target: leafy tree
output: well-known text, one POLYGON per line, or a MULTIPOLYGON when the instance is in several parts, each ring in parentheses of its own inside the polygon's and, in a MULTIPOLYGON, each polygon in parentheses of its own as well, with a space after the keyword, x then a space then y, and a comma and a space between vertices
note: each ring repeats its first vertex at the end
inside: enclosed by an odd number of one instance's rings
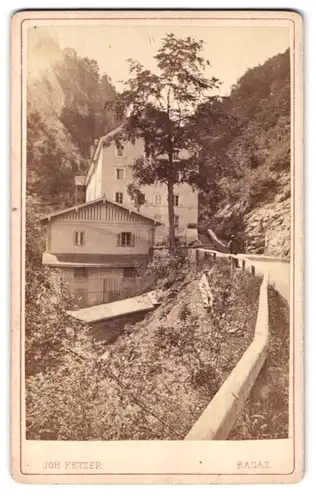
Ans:
POLYGON ((158 71, 155 73, 146 69, 138 62, 129 59, 131 77, 125 82, 127 88, 117 98, 114 105, 119 117, 126 119, 123 138, 133 142, 140 138, 144 140, 146 157, 137 159, 132 165, 135 178, 140 186, 156 183, 161 183, 167 186, 168 196, 169 231, 169 241, 170 249, 174 250, 175 242, 174 209, 174 186, 181 183, 190 181, 199 171, 197 136, 192 133, 191 119, 198 107, 209 100, 210 96, 220 85, 219 80, 215 77, 208 79, 204 76, 204 70, 210 63, 201 56, 204 41, 189 37, 185 38, 176 38, 172 33, 163 38, 162 45, 155 57, 158 71), (179 151, 187 153, 178 156, 179 151))
POLYGON ((145 196, 135 182, 134 183, 130 183, 127 187, 127 192, 133 201, 135 205, 135 208, 139 211, 141 206, 145 203, 145 196))
POLYGON ((74 301, 61 282, 58 287, 58 276, 42 266, 42 254, 44 247, 44 238, 43 229, 40 224, 38 214, 38 204, 33 196, 28 195, 26 206, 25 289, 25 366, 27 376, 49 369, 60 364, 62 356, 76 346, 82 348, 91 344, 87 336, 88 330, 81 326, 67 314, 67 310, 71 310, 74 306, 74 301))

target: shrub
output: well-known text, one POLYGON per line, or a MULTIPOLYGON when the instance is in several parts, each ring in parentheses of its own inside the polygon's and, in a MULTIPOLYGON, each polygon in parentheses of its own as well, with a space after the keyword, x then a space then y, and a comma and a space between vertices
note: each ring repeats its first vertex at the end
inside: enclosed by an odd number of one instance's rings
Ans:
POLYGON ((170 327, 159 326, 156 331, 156 343, 157 347, 162 349, 166 349, 170 347, 174 347, 178 345, 180 340, 180 333, 178 329, 170 327))
POLYGON ((211 400, 219 389, 221 384, 219 378, 213 365, 214 364, 204 364, 191 375, 191 382, 194 388, 202 389, 211 400))
POLYGON ((154 282, 157 288, 166 289, 170 288, 175 282, 178 279, 183 275, 184 271, 187 266, 187 261, 185 257, 177 254, 173 255, 169 254, 157 254, 147 268, 147 273, 154 275, 154 282))

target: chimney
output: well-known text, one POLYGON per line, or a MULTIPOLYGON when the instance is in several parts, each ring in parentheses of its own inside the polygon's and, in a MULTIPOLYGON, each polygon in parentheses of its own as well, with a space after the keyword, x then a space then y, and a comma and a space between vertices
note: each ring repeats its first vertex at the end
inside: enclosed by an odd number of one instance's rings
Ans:
POLYGON ((79 205, 85 203, 86 197, 86 195, 85 176, 79 175, 81 176, 75 176, 75 205, 79 205))

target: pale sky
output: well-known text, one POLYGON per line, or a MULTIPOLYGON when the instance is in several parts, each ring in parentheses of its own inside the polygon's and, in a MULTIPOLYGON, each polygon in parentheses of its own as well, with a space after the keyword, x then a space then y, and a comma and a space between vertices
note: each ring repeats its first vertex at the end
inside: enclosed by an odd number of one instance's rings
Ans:
POLYGON ((129 57, 138 60, 148 69, 155 70, 155 62, 153 57, 160 46, 160 40, 166 34, 171 32, 178 37, 194 37, 205 41, 203 54, 205 58, 209 59, 211 64, 205 75, 218 77, 223 83, 219 91, 222 95, 228 93, 231 87, 248 69, 263 63, 269 58, 286 50, 289 46, 289 29, 285 27, 245 27, 183 26, 179 27, 157 26, 55 26, 30 28, 28 33, 29 57, 33 65, 39 63, 33 50, 34 44, 44 37, 52 37, 59 45, 61 49, 68 47, 74 48, 79 56, 91 58, 97 60, 101 75, 106 72, 118 90, 123 89, 119 81, 128 79, 128 65, 126 61, 129 57))

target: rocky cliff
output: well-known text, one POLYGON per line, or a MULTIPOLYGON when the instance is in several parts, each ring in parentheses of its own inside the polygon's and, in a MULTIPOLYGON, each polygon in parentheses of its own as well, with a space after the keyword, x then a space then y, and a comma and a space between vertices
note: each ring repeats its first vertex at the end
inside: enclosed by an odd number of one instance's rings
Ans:
POLYGON ((100 75, 97 61, 79 57, 73 49, 61 50, 57 43, 50 38, 41 38, 31 45, 28 55, 28 71, 27 92, 28 112, 27 135, 27 186, 30 193, 36 195, 45 210, 73 203, 74 179, 76 174, 85 173, 88 166, 90 147, 92 143, 117 125, 115 118, 110 112, 104 110, 104 104, 115 97, 116 93, 107 75, 100 75))

